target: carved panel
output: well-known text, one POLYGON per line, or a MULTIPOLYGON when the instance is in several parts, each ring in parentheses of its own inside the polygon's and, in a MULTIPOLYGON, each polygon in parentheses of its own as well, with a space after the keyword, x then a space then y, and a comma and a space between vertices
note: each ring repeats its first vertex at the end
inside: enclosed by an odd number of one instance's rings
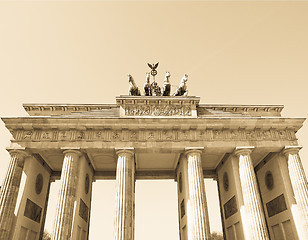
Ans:
POLYGON ((287 210, 287 208, 284 196, 282 193, 280 196, 279 196, 267 203, 266 204, 268 215, 270 217, 271 217, 277 214, 286 210, 287 210))
POLYGON ((42 208, 33 202, 29 199, 27 199, 26 205, 25 207, 24 216, 38 223, 40 223, 41 216, 42 210, 42 208))
POLYGON ((89 208, 88 207, 80 197, 80 199, 79 215, 85 222, 89 222, 88 221, 89 208))
POLYGON ((237 205, 236 198, 234 195, 229 201, 224 204, 224 207, 225 219, 227 219, 238 211, 237 205))
POLYGON ((289 141, 293 140, 297 140, 294 132, 287 130, 268 130, 264 131, 258 130, 219 130, 205 129, 191 130, 169 129, 163 130, 159 129, 133 130, 120 130, 102 129, 100 130, 89 130, 85 131, 73 130, 32 130, 28 131, 22 130, 17 130, 13 132, 15 140, 22 142, 26 142, 30 141, 34 142, 55 141, 91 141, 114 142, 147 142, 168 141, 172 142, 177 141, 235 141, 240 141, 249 140, 253 141, 276 140, 285 140, 289 141))
POLYGON ((190 116, 192 115, 192 111, 191 106, 173 105, 127 105, 129 106, 124 106, 125 114, 127 116, 190 116))

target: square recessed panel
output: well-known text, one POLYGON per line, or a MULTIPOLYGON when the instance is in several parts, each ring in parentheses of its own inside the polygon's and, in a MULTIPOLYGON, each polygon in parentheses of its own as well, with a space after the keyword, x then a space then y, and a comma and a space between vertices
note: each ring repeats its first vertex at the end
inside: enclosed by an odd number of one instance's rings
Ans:
POLYGON ((60 151, 54 150, 40 150, 42 151, 38 151, 38 153, 42 158, 48 165, 53 171, 61 171, 63 163, 64 158, 64 154, 60 151))
POLYGON ((204 153, 203 155, 202 153, 202 168, 205 169, 215 169, 219 162, 222 158, 225 155, 220 153, 214 154, 208 154, 204 153))
POLYGON ((116 159, 114 154, 108 153, 94 153, 92 154, 88 154, 91 161, 92 161, 96 171, 100 171, 115 170, 116 168, 116 159))
POLYGON ((178 159, 178 154, 172 153, 138 153, 137 155, 136 153, 137 170, 174 170, 178 159))

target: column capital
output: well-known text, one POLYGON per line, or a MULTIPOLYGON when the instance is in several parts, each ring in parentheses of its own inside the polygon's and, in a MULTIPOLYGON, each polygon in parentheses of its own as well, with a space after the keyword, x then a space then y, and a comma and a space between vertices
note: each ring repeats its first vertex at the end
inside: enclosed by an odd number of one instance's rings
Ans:
POLYGON ((24 158, 25 157, 29 156, 31 155, 27 152, 26 152, 25 148, 6 148, 6 149, 12 157, 12 154, 16 154, 24 158))
POLYGON ((186 147, 185 150, 185 155, 187 155, 193 153, 197 153, 202 154, 203 150, 204 152, 204 147, 186 147))
POLYGON ((237 156, 239 156, 243 154, 249 155, 247 154, 249 154, 253 151, 255 147, 253 146, 238 146, 240 147, 236 147, 234 150, 233 154, 237 156))
POLYGON ((283 147, 282 152, 286 157, 289 153, 293 154, 291 153, 295 154, 298 154, 299 150, 303 147, 301 146, 286 146, 284 147, 283 147))
POLYGON ((133 155, 134 153, 134 148, 132 147, 128 147, 124 148, 115 148, 116 154, 118 155, 124 153, 130 154, 133 155))
POLYGON ((78 155, 79 156, 83 155, 82 154, 82 151, 81 153, 80 148, 74 147, 65 147, 60 149, 62 150, 64 155, 69 153, 73 153, 78 155))

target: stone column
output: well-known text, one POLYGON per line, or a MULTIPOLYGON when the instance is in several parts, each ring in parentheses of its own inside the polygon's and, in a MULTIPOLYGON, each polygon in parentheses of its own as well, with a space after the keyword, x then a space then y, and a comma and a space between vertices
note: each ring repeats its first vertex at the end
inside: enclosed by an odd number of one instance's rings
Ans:
POLYGON ((10 231, 11 230, 14 218, 14 212, 16 205, 17 198, 22 174, 24 164, 24 160, 27 155, 24 151, 18 150, 11 150, 10 152, 11 158, 5 179, 1 188, 0 199, 0 240, 9 239, 10 231))
POLYGON ((134 240, 134 214, 135 184, 135 172, 134 155, 133 148, 128 149, 118 149, 116 153, 118 157, 117 163, 116 182, 116 200, 115 219, 114 240, 134 240))
POLYGON ((207 206, 205 190, 203 173, 201 159, 201 155, 203 148, 186 148, 185 153, 187 157, 187 162, 188 184, 189 197, 188 212, 188 223, 187 221, 188 229, 188 240, 199 240, 210 239, 210 231, 208 219, 207 206))
POLYGON ((239 174, 244 204, 244 211, 245 213, 242 219, 243 222, 244 232, 247 239, 261 240, 265 239, 269 239, 269 237, 264 215, 263 209, 258 188, 256 177, 251 159, 250 154, 254 147, 237 147, 234 153, 238 157, 239 161, 239 174))
POLYGON ((302 221, 306 235, 308 232, 308 184, 306 176, 299 156, 299 150, 302 148, 299 146, 286 146, 283 151, 283 152, 287 159, 289 174, 294 194, 294 196, 300 212, 303 218, 302 221))
POLYGON ((61 183, 58 200, 57 211, 52 240, 63 240, 70 239, 71 237, 72 226, 74 209, 76 202, 76 189, 78 173, 79 159, 81 152, 77 150, 64 150, 64 159, 62 167, 61 178, 61 183))

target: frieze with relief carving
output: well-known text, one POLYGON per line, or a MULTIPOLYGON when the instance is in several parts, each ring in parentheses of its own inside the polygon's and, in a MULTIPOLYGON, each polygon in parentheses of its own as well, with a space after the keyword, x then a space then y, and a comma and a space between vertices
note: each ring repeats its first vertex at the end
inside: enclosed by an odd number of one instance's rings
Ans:
POLYGON ((179 106, 169 105, 156 105, 158 106, 149 105, 141 106, 143 105, 138 106, 134 105, 128 105, 130 106, 125 106, 125 115, 128 116, 190 116, 192 115, 192 111, 191 106, 183 106, 177 105, 179 106))
POLYGON ((87 130, 83 131, 75 130, 55 130, 16 130, 13 132, 14 140, 18 142, 38 142, 59 141, 57 142, 66 141, 88 141, 111 142, 154 142, 165 141, 169 142, 186 141, 243 141, 247 140, 256 141, 265 141, 263 140, 277 141, 281 140, 290 141, 297 140, 295 132, 291 130, 277 130, 273 129, 269 130, 228 130, 230 129, 218 130, 207 129, 201 130, 188 130, 174 129, 164 130, 156 129, 134 130, 125 129, 119 130, 106 129, 96 130, 87 130))

